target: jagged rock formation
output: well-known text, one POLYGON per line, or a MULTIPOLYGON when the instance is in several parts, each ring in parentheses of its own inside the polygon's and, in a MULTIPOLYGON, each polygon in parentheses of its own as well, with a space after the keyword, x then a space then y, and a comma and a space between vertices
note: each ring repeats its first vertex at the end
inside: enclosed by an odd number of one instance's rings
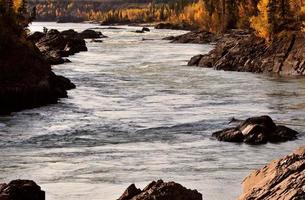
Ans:
POLYGON ((45 200, 45 192, 41 190, 40 186, 37 185, 34 181, 28 180, 14 180, 7 184, 0 184, 0 199, 3 200, 45 200))
POLYGON ((305 75, 305 33, 296 31, 297 32, 284 32, 276 36, 271 43, 266 43, 265 40, 254 35, 243 31, 232 31, 229 33, 224 35, 217 43, 216 48, 206 55, 199 55, 195 56, 189 61, 188 65, 193 66, 193 65, 201 67, 212 68, 218 70, 265 73, 275 73, 283 75, 305 75))
POLYGON ((182 35, 176 36, 172 36, 164 38, 162 39, 165 40, 171 40, 172 43, 190 43, 201 44, 205 44, 215 42, 220 39, 219 38, 218 36, 210 32, 204 31, 193 31, 182 35))
POLYGON ((104 38, 106 37, 101 32, 88 29, 83 31, 79 33, 73 30, 68 30, 60 32, 54 29, 49 31, 46 33, 38 32, 32 33, 34 34, 29 35, 27 39, 35 43, 35 44, 39 49, 45 57, 49 64, 55 65, 64 63, 69 61, 68 59, 64 58, 79 52, 83 51, 87 51, 85 39, 93 39, 104 38))
POLYGON ((173 182, 170 182, 166 183, 161 180, 156 181, 158 182, 153 181, 142 190, 136 188, 134 184, 130 185, 118 200, 202 200, 202 196, 197 190, 193 190, 187 189, 181 185, 173 182))
POLYGON ((297 150, 293 153, 281 159, 272 162, 266 166, 261 169, 252 172, 249 176, 244 179, 243 184, 243 194, 239 198, 239 200, 304 200, 305 198, 305 146, 304 146, 297 150))
POLYGON ((269 116, 263 116, 259 117, 253 117, 241 122, 238 126, 231 128, 224 129, 224 130, 213 133, 213 136, 217 138, 219 141, 234 142, 244 142, 250 144, 263 144, 269 142, 275 143, 279 142, 283 142, 296 139, 298 132, 284 126, 277 126, 269 116))
POLYGON ((30 40, 34 42, 41 52, 45 57, 49 64, 61 64, 65 62, 67 61, 62 57, 67 57, 76 53, 83 51, 87 51, 87 49, 85 41, 78 33, 73 30, 69 30, 60 32, 56 30, 50 30, 46 33, 42 33, 38 32, 34 33, 28 37, 28 40, 30 40))

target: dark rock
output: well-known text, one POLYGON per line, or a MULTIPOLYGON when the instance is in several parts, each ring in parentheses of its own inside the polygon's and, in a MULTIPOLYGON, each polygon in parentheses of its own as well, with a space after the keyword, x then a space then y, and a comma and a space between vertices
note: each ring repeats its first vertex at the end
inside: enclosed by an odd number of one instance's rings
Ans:
POLYGON ((135 184, 131 184, 125 191, 122 195, 118 200, 128 200, 137 195, 141 193, 141 190, 137 188, 136 188, 135 184))
POLYGON ((243 134, 242 133, 239 129, 233 128, 229 128, 227 129, 213 133, 213 137, 216 137, 219 141, 234 142, 243 142, 244 138, 243 134))
POLYGON ((172 43, 190 43, 201 44, 205 44, 215 42, 220 39, 219 38, 218 36, 210 32, 204 31, 193 31, 182 35, 176 36, 172 36, 164 38, 162 39, 167 40, 171 40, 172 43))
POLYGON ((3 200, 45 200, 45 192, 41 190, 40 186, 37 185, 34 181, 26 180, 16 180, 12 181, 8 184, 1 184, 0 187, 0 199, 3 200))
POLYGON ((129 186, 131 187, 130 192, 126 192, 128 189, 125 192, 120 198, 119 200, 202 200, 202 196, 197 190, 193 190, 187 189, 181 185, 173 182, 170 182, 166 183, 161 180, 160 180, 156 182, 154 181, 147 186, 142 190, 136 189, 134 185, 129 186), (128 195, 123 195, 126 193, 128 195), (135 195, 130 195, 133 194, 135 195))
POLYGON ((98 43, 103 43, 103 40, 92 39, 91 42, 98 43))
POLYGON ((12 112, 30 108, 38 107, 46 104, 57 103, 58 99, 63 97, 67 97, 67 82, 63 83, 62 79, 56 75, 51 71, 51 66, 46 61, 44 57, 36 46, 30 43, 22 41, 19 41, 19 38, 12 36, 6 36, 6 40, 0 40, 0 114, 8 114, 12 112))
POLYGON ((103 35, 100 31, 96 31, 89 29, 83 31, 79 34, 81 38, 86 39, 93 39, 103 38, 107 37, 103 35))
POLYGON ((278 142, 283 142, 296 139, 298 132, 284 126, 277 126, 269 116, 262 116, 260 117, 256 117, 250 118, 242 122, 237 127, 233 128, 224 129, 224 130, 213 133, 213 137, 216 137, 219 141, 234 142, 244 142, 250 144, 263 144, 269 142, 275 143, 278 142))
POLYGON ((197 26, 191 25, 187 23, 174 24, 170 23, 160 23, 155 26, 155 29, 165 29, 180 30, 197 30, 198 28, 197 26))
POLYGON ((142 30, 144 32, 150 32, 150 29, 147 27, 143 27, 142 30))
POLYGON ((35 32, 31 34, 28 36, 27 35, 27 40, 29 40, 35 42, 39 41, 41 38, 45 36, 45 34, 41 32, 35 32))
POLYGON ((197 55, 191 58, 191 59, 188 63, 189 66, 198 65, 200 61, 203 56, 204 55, 199 54, 201 55, 197 55))
POLYGON ((135 33, 141 33, 150 32, 150 29, 146 27, 144 27, 140 30, 136 30, 135 33))
POLYGON ((305 44, 305 32, 292 32, 279 34, 272 42, 268 43, 263 39, 256 36, 246 31, 234 30, 224 35, 218 42, 214 50, 203 56, 199 62, 194 64, 195 66, 213 68, 217 70, 263 73, 275 73, 283 75, 305 75, 305 44))
POLYGON ((173 40, 177 37, 173 36, 169 36, 162 39, 163 40, 173 40))
POLYGON ((66 60, 61 57, 67 57, 76 53, 78 53, 82 51, 87 51, 87 49, 86 44, 84 39, 80 37, 79 33, 75 31, 70 29, 71 30, 67 30, 60 32, 57 30, 49 30, 46 34, 42 33, 36 33, 37 37, 31 36, 33 37, 29 37, 29 40, 33 41, 45 57, 45 58, 48 62, 48 63, 53 65, 65 63, 68 60, 66 60))
POLYGON ((305 200, 305 192, 304 188, 305 184, 305 145, 291 154, 281 159, 273 161, 271 163, 264 167, 251 173, 249 176, 244 179, 243 184, 243 194, 239 198, 239 200, 261 199, 268 200, 278 199, 289 200, 305 200))

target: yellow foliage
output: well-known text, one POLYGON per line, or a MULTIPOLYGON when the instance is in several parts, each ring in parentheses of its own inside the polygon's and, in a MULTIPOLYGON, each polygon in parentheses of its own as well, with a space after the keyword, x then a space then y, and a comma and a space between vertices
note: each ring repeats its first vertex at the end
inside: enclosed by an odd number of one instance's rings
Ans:
POLYGON ((270 39, 270 27, 271 27, 268 21, 268 8, 269 0, 260 0, 260 1, 258 4, 259 15, 250 18, 251 27, 254 28, 259 36, 264 38, 268 40, 270 39))

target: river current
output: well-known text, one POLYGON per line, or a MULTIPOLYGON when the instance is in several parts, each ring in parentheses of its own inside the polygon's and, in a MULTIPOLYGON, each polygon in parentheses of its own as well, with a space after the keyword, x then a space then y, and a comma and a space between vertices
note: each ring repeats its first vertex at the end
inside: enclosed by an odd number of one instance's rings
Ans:
POLYGON ((77 85, 77 89, 69 91, 69 98, 60 100, 58 104, 27 110, 0 117, 0 182, 7 182, 13 179, 33 179, 45 190, 48 200, 76 200, 80 199, 99 200, 116 200, 129 184, 134 183, 141 188, 153 180, 161 179, 178 182, 189 188, 197 189, 208 200, 235 200, 241 192, 241 181, 254 169, 260 168, 272 160, 285 155, 305 143, 304 127, 298 125, 305 125, 305 78, 283 77, 234 72, 227 72, 186 66, 187 61, 194 55, 207 52, 214 47, 210 45, 184 44, 172 44, 160 38, 182 34, 184 31, 160 30, 152 29, 150 33, 140 34, 131 32, 141 28, 124 26, 119 29, 99 29, 103 27, 93 24, 75 24, 33 23, 30 28, 33 31, 42 31, 43 27, 65 30, 70 28, 80 31, 90 28, 97 28, 110 38, 104 38, 102 43, 87 41, 88 51, 69 57, 72 62, 52 67, 56 73, 68 77, 77 85), (298 130, 301 134, 298 140, 285 143, 256 146, 220 142, 210 137, 212 132, 226 127, 230 117, 243 118, 266 114, 278 121, 289 123, 291 128, 298 130))

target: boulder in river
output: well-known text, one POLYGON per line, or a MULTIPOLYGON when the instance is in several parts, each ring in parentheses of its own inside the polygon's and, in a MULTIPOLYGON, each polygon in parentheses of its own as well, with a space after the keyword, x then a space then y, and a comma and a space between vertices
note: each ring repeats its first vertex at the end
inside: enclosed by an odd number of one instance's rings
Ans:
POLYGON ((150 32, 150 29, 148 27, 144 27, 140 30, 136 30, 135 33, 141 33, 150 32))
POLYGON ((84 39, 95 39, 102 38, 106 38, 106 36, 102 34, 103 33, 99 31, 95 31, 91 29, 86 29, 88 30, 85 30, 80 33, 79 34, 80 37, 84 39))
POLYGON ((217 138, 219 141, 234 142, 244 142, 250 144, 264 144, 268 142, 274 143, 283 142, 296 139, 298 134, 299 133, 287 127, 281 125, 277 126, 269 116, 263 116, 259 117, 253 117, 241 122, 237 127, 229 128, 213 133, 213 136, 217 138))
POLYGON ((271 163, 264 167, 251 173, 249 176, 244 179, 243 184, 243 194, 239 198, 239 200, 256 200, 260 199, 269 200, 304 200, 305 198, 305 146, 304 146, 297 150, 293 153, 281 159, 273 161, 271 163))
POLYGON ((196 190, 191 190, 186 188, 181 185, 174 182, 163 182, 162 180, 158 180, 157 182, 154 181, 149 184, 142 190, 136 188, 134 184, 130 185, 118 200, 202 200, 202 195, 196 190))
POLYGON ((212 68, 218 70, 262 73, 275 73, 283 75, 305 75, 305 33, 303 32, 297 31, 280 34, 269 43, 253 34, 246 31, 237 30, 233 30, 224 35, 217 43, 214 49, 205 55, 197 55, 196 59, 192 58, 188 65, 193 65, 201 67, 212 68))
POLYGON ((0 184, 0 199, 3 200, 45 200, 45 192, 41 190, 40 186, 37 185, 34 181, 28 180, 14 180, 7 184, 0 184))
POLYGON ((57 30, 52 29, 46 33, 42 33, 36 32, 29 36, 28 35, 28 40, 33 41, 38 48, 45 57, 49 64, 61 64, 67 61, 62 58, 83 51, 87 51, 87 49, 85 41, 76 31, 72 30, 68 30, 60 32, 57 30))

